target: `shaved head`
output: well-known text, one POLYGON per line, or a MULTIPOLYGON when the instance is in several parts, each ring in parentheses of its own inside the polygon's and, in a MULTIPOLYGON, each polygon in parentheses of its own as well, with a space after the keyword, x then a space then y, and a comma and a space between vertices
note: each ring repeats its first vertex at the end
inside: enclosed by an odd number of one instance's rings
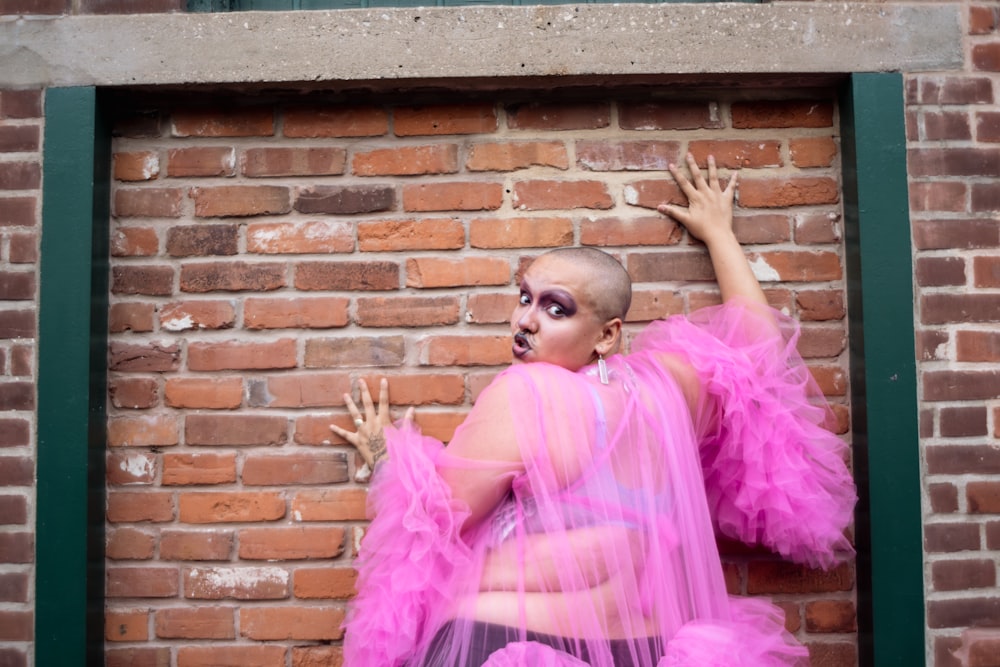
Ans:
POLYGON ((617 317, 624 320, 630 306, 632 292, 630 276, 618 260, 607 253, 592 247, 570 247, 554 249, 541 255, 538 259, 549 258, 566 261, 578 267, 585 269, 590 276, 587 287, 587 294, 599 318, 606 321, 617 317))

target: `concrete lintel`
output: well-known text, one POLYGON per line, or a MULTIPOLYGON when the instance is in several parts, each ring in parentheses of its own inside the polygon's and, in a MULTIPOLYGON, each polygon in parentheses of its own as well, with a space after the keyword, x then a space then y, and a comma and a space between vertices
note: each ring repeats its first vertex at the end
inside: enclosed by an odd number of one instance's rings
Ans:
POLYGON ((528 6, 485 6, 207 14, 158 14, 115 16, 8 17, 0 21, 0 87, 97 85, 114 86, 241 83, 324 82, 597 76, 617 76, 933 71, 962 66, 961 4, 916 4, 782 2, 770 4, 656 4, 528 6))

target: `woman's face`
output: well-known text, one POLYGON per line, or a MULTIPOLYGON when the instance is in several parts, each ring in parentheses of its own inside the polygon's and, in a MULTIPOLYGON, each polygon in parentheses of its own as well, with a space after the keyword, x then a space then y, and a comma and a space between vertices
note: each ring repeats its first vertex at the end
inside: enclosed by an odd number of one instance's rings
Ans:
POLYGON ((519 302, 512 315, 511 328, 514 338, 512 350, 516 360, 526 362, 547 362, 575 371, 597 359, 596 349, 604 334, 604 324, 597 315, 586 288, 588 284, 588 270, 585 266, 552 256, 543 256, 531 264, 521 281, 519 302))

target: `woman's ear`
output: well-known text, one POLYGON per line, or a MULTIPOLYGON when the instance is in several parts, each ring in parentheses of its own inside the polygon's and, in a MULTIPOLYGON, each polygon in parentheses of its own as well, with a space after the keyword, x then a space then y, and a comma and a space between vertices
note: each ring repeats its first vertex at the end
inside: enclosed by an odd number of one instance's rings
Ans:
POLYGON ((601 330, 601 335, 594 350, 600 355, 605 356, 616 353, 620 347, 623 323, 621 318, 616 317, 606 321, 601 330))

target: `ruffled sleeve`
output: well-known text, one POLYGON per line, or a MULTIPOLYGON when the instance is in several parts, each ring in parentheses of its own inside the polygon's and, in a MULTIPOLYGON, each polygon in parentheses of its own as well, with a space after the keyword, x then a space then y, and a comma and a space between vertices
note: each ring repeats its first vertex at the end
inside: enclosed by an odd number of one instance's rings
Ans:
POLYGON ((774 310, 737 300, 701 310, 686 318, 677 316, 651 324, 635 341, 633 352, 647 351, 681 356, 694 369, 699 383, 700 397, 695 423, 710 510, 720 532, 750 544, 759 543, 792 560, 826 568, 854 553, 843 532, 851 521, 856 496, 854 483, 846 465, 846 444, 826 427, 831 423, 829 408, 796 350, 798 323, 774 310))
POLYGON ((386 429, 391 458, 380 464, 369 493, 369 513, 377 516, 364 537, 356 564, 359 572, 357 597, 353 600, 345 624, 345 664, 396 667, 405 663, 437 622, 429 616, 445 609, 453 594, 447 587, 470 561, 470 550, 459 534, 468 511, 462 502, 453 498, 449 486, 437 473, 435 461, 445 449, 439 441, 421 435, 412 427, 386 429))

